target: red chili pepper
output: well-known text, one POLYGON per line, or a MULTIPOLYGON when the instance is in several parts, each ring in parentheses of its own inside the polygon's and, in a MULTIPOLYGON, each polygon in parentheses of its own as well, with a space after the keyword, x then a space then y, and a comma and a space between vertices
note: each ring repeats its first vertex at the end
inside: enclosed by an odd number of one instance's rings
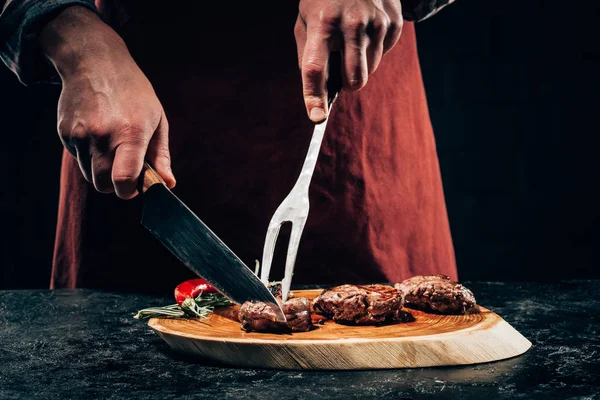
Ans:
POLYGON ((203 279, 198 278, 185 281, 178 285, 175 289, 174 294, 177 303, 180 307, 187 298, 195 299, 200 293, 219 293, 215 288, 203 279))

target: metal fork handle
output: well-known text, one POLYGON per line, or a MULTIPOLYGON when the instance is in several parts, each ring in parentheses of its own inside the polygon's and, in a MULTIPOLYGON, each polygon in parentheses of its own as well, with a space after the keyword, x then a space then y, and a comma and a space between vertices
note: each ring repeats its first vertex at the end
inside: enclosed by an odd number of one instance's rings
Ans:
POLYGON ((327 101, 328 109, 328 114, 326 120, 315 126, 307 154, 301 171, 292 191, 295 189, 306 189, 307 193, 312 178, 318 157, 332 106, 336 99, 342 87, 340 71, 341 67, 341 53, 335 52, 330 55, 329 62, 329 74, 327 82, 327 91, 328 97, 327 101))
POLYGON ((327 118, 325 121, 315 126, 304 163, 298 178, 292 191, 308 191, 310 184, 316 165, 327 124, 327 118))

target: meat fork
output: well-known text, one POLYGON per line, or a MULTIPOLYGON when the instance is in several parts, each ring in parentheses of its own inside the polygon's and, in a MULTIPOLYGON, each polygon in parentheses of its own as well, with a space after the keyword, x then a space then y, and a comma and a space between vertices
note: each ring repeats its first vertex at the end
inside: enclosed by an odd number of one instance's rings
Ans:
MULTIPOLYGON (((292 222, 292 228, 287 253, 284 276, 281 284, 282 292, 282 300, 286 302, 291 285, 296 259, 301 237, 309 212, 309 187, 315 167, 328 120, 328 117, 325 121, 315 126, 307 154, 300 174, 293 188, 276 210, 269 224, 265 241, 260 272, 260 278, 264 285, 268 285, 270 272, 276 243, 282 224, 286 222, 292 222)), ((340 54, 336 52, 330 55, 329 64, 329 75, 327 83, 328 95, 328 106, 329 112, 342 86, 340 74, 341 62, 340 54)))

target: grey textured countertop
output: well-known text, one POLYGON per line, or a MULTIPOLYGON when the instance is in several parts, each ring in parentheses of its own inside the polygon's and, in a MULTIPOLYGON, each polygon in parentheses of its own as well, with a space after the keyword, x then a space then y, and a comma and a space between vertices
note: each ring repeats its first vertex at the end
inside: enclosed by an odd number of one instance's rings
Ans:
POLYGON ((0 291, 0 399, 189 399, 206 398, 219 399, 390 398, 446 398, 479 399, 559 398, 590 399, 600 398, 600 281, 571 281, 558 283, 466 283, 474 292, 480 304, 495 311, 533 342, 533 347, 524 355, 508 360, 472 366, 376 371, 322 372, 282 371, 224 368, 202 364, 175 354, 145 323, 131 318, 136 310, 149 306, 171 304, 173 299, 88 290, 58 291, 0 291))

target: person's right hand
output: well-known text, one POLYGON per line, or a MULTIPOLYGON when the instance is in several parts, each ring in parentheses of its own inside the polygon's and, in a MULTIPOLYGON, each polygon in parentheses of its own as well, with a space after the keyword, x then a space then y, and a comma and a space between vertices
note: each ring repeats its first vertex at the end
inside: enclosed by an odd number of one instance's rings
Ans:
POLYGON ((168 123, 163 109, 149 81, 132 58, 121 38, 95 14, 84 7, 74 6, 62 12, 45 27, 40 38, 42 46, 48 57, 54 64, 62 79, 62 90, 58 105, 58 131, 64 145, 77 160, 84 177, 103 193, 115 192, 120 198, 129 199, 136 196, 138 179, 145 159, 149 161, 171 189, 176 183, 171 170, 168 137, 168 123))

